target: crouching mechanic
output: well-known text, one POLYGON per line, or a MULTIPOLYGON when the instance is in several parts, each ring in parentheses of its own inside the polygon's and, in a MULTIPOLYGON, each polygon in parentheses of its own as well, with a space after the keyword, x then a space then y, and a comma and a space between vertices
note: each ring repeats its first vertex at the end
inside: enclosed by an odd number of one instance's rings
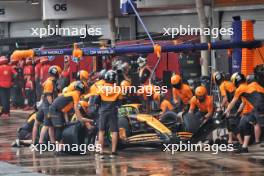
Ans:
POLYGON ((174 109, 174 108, 171 102, 167 99, 165 95, 161 93, 155 93, 153 96, 153 100, 158 104, 161 111, 161 114, 163 114, 167 112, 168 111, 173 111, 174 109))
POLYGON ((198 108, 198 110, 195 114, 195 116, 201 118, 201 122, 204 123, 210 118, 212 117, 214 108, 213 101, 213 97, 208 95, 206 87, 202 86, 200 86, 195 89, 195 97, 194 95, 190 101, 190 104, 189 113, 193 114, 196 108, 198 108))
POLYGON ((100 71, 99 74, 98 80, 93 84, 90 86, 89 93, 91 95, 96 95, 100 89, 100 86, 104 84, 105 84, 105 74, 108 72, 106 71, 108 70, 104 69, 100 71))
MULTIPOLYGON (((89 110, 89 102, 82 100, 78 102, 78 109, 80 112, 83 118, 82 117, 82 121, 86 128, 86 130, 88 137, 88 144, 94 144, 95 142, 96 136, 98 132, 98 128, 96 126, 96 120, 91 114, 89 110)), ((71 119, 71 123, 74 123, 79 120, 78 119, 76 114, 74 114, 71 119)))
POLYGON ((260 143, 261 130, 261 126, 263 126, 264 122, 264 78, 263 80, 264 74, 264 66, 263 64, 261 65, 257 65, 255 69, 254 70, 254 79, 252 79, 251 83, 247 85, 245 92, 243 92, 241 96, 242 96, 246 99, 249 104, 253 106, 253 109, 251 117, 254 116, 255 120, 252 122, 256 122, 254 124, 255 138, 255 142, 256 144, 260 143))
POLYGON ((69 121, 68 112, 73 108, 77 117, 78 120, 82 121, 84 117, 82 115, 79 109, 78 104, 79 101, 81 96, 82 95, 86 93, 87 88, 83 82, 79 81, 77 81, 74 86, 74 90, 70 92, 65 93, 57 97, 51 105, 50 104, 49 110, 49 114, 45 124, 46 125, 50 127, 49 134, 51 143, 55 143, 57 140, 60 144, 61 142, 62 136, 62 132, 64 127, 69 121))
POLYGON ((186 84, 182 83, 182 79, 179 75, 175 75, 171 77, 171 84, 173 88, 172 92, 173 94, 173 100, 176 108, 177 108, 181 111, 187 111, 189 107, 189 102, 193 95, 191 88, 186 84))
MULTIPOLYGON (((237 153, 247 153, 248 151, 248 146, 252 132, 252 125, 255 125, 256 121, 255 117, 253 113, 253 105, 248 101, 246 99, 243 95, 248 90, 248 86, 247 86, 245 77, 243 74, 239 73, 234 73, 231 78, 231 81, 235 84, 236 88, 237 88, 234 96, 232 100, 229 104, 224 114, 229 117, 231 111, 234 107, 237 101, 241 98, 242 102, 241 106, 243 109, 241 115, 241 119, 239 125, 239 127, 240 133, 244 135, 244 139, 242 147, 237 150, 237 153)), ((256 141, 259 140, 256 137, 256 141)))
MULTIPOLYGON (((82 117, 82 121, 84 121, 88 129, 89 127, 90 129, 91 120, 85 120, 87 119, 91 119, 91 117, 89 111, 89 102, 82 100, 80 101, 79 101, 78 105, 78 109, 80 112, 83 118, 82 117)), ((77 121, 78 119, 77 115, 75 114, 71 117, 70 121, 73 122, 77 121)))
MULTIPOLYGON (((260 65, 257 65, 254 70, 254 78, 250 84, 248 84, 248 88, 247 91, 242 95, 253 105, 254 109, 254 113, 256 118, 256 125, 254 126, 255 132, 255 138, 260 139, 261 133, 261 126, 263 126, 264 124, 264 64, 260 65)), ((256 141, 256 143, 260 142, 261 141, 256 141)))
MULTIPOLYGON (((221 109, 226 109, 228 105, 232 100, 234 96, 236 88, 234 84, 230 81, 225 80, 225 75, 224 77, 223 73, 217 72, 215 72, 213 77, 214 81, 219 88, 222 101, 221 102, 221 109)), ((239 132, 238 124, 239 126, 240 116, 239 107, 241 103, 241 101, 237 101, 234 108, 232 109, 230 117, 227 119, 228 125, 227 123, 228 135, 229 133, 228 143, 231 144, 233 143, 233 134, 235 134, 240 144, 242 145, 243 142, 239 132)))
POLYGON ((97 95, 97 104, 99 104, 99 144, 101 145, 100 158, 103 159, 104 157, 103 153, 104 151, 104 140, 105 130, 109 127, 111 133, 112 139, 112 152, 110 156, 112 158, 114 158, 117 154, 116 152, 118 140, 118 116, 117 118, 118 112, 118 103, 121 98, 121 92, 115 91, 116 74, 114 70, 109 70, 105 75, 105 83, 101 86, 104 86, 100 90, 97 95))
POLYGON ((89 74, 88 72, 84 70, 81 70, 77 72, 76 78, 77 80, 72 82, 69 86, 64 88, 63 91, 63 93, 70 92, 74 90, 75 85, 76 81, 81 81, 86 84, 87 84, 87 82, 89 78, 89 74))
POLYGON ((132 95, 134 94, 130 91, 130 89, 132 85, 130 80, 123 80, 120 85, 120 86, 122 89, 123 96, 122 103, 123 104, 129 104, 133 103, 133 97, 136 97, 132 95))
POLYGON ((254 72, 255 80, 248 86, 249 88, 247 92, 250 95, 251 99, 246 96, 245 97, 254 105, 254 109, 256 113, 257 118, 261 121, 261 125, 263 125, 264 113, 264 75, 264 64, 260 64, 262 65, 257 65, 254 70, 254 72))
MULTIPOLYGON (((44 119, 47 117, 49 109, 49 107, 52 103, 55 98, 56 98, 58 94, 57 87, 57 81, 61 72, 61 71, 60 67, 56 66, 51 66, 48 71, 49 75, 49 76, 42 86, 43 88, 43 92, 41 98, 41 102, 42 102, 39 109, 38 110, 37 115, 32 132, 32 144, 36 144, 37 142, 36 140, 38 132, 38 128, 41 123, 43 123, 44 119)), ((41 131, 42 134, 40 134, 39 143, 43 143, 44 136, 48 128, 47 126, 43 126, 42 130, 41 131)))

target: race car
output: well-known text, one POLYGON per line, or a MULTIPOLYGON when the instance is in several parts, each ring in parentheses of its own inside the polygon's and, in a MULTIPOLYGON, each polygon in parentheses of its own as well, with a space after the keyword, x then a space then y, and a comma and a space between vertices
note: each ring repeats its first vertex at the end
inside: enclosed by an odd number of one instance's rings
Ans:
MULTIPOLYGON (((160 116, 156 114, 146 114, 142 113, 141 104, 130 104, 121 106, 118 111, 119 121, 119 148, 123 148, 137 146, 143 146, 158 147, 164 144, 169 143, 174 143, 185 142, 189 141, 195 143, 205 140, 208 135, 215 129, 219 127, 224 121, 223 115, 220 113, 216 113, 214 117, 203 124, 200 123, 199 119, 193 115, 189 114, 184 114, 182 117, 173 112, 169 112, 166 114, 160 116)), ((111 135, 107 133, 107 140, 110 145, 111 142, 111 135)))

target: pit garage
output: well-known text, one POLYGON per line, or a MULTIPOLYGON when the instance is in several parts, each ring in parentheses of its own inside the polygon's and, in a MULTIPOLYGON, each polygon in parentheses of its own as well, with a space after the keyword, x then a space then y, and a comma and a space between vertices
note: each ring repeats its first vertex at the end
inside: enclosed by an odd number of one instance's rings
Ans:
POLYGON ((113 0, 84 1, 80 0, 0 0, 0 175, 161 175, 263 175, 264 119, 264 36, 263 32, 264 22, 264 0, 247 1, 243 0, 228 1, 224 0, 113 0))

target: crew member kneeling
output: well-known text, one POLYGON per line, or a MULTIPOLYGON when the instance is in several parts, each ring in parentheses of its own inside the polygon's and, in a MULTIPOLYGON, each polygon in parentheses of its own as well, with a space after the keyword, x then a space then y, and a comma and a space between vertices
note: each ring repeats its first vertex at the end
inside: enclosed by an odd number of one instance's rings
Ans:
POLYGON ((73 107, 78 120, 82 121, 83 117, 78 107, 78 103, 80 99, 81 95, 85 94, 87 89, 85 85, 85 84, 80 81, 76 81, 74 88, 74 91, 68 92, 62 95, 58 96, 50 106, 49 108, 49 112, 48 119, 46 125, 50 127, 49 134, 51 142, 52 143, 56 141, 61 142, 62 136, 62 132, 65 125, 65 124, 69 122, 68 114, 67 114, 73 107), (55 134, 56 131, 56 136, 55 134))
POLYGON ((172 92, 173 94, 173 100, 175 104, 176 108, 177 108, 181 111, 187 111, 189 106, 190 99, 192 98, 193 94, 191 89, 189 85, 182 83, 182 79, 179 75, 175 75, 171 77, 171 84, 173 88, 172 92))
POLYGON ((88 72, 84 70, 80 70, 79 72, 78 70, 76 77, 76 81, 71 82, 69 85, 70 86, 65 87, 62 92, 65 93, 73 91, 75 88, 74 88, 77 81, 80 81, 84 83, 85 84, 87 84, 87 82, 89 78, 89 74, 88 72))
POLYGON ((161 111, 161 114, 163 114, 167 112, 168 111, 173 111, 174 109, 174 108, 171 102, 167 99, 166 98, 164 94, 160 93, 155 93, 153 96, 153 100, 158 104, 161 111))
MULTIPOLYGON (((234 84, 230 81, 224 79, 225 77, 223 73, 217 72, 216 71, 213 78, 218 87, 219 86, 221 98, 222 98, 221 105, 221 109, 225 109, 232 100, 234 96, 236 88, 234 84)), ((235 103, 235 108, 232 109, 231 114, 232 114, 227 120, 227 127, 229 136, 228 139, 228 143, 232 144, 233 142, 233 134, 235 134, 240 144, 242 145, 243 142, 241 136, 239 132, 239 128, 238 127, 240 119, 240 114, 239 107, 241 103, 241 101, 237 101, 236 105, 235 103)))
POLYGON ((207 93, 207 89, 203 86, 200 86, 195 89, 195 97, 194 95, 190 101, 190 104, 189 113, 194 113, 195 109, 198 108, 198 110, 195 114, 195 116, 200 117, 202 123, 206 122, 208 119, 212 117, 214 108, 213 103, 213 97, 208 95, 207 93))

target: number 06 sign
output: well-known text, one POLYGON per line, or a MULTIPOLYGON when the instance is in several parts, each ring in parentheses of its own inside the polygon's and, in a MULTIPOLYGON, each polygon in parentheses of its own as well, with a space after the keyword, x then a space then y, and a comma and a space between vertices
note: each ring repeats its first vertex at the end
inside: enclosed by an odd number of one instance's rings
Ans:
POLYGON ((54 10, 58 12, 61 11, 67 11, 67 4, 65 3, 56 3, 58 4, 54 4, 53 9, 54 7, 54 10))

